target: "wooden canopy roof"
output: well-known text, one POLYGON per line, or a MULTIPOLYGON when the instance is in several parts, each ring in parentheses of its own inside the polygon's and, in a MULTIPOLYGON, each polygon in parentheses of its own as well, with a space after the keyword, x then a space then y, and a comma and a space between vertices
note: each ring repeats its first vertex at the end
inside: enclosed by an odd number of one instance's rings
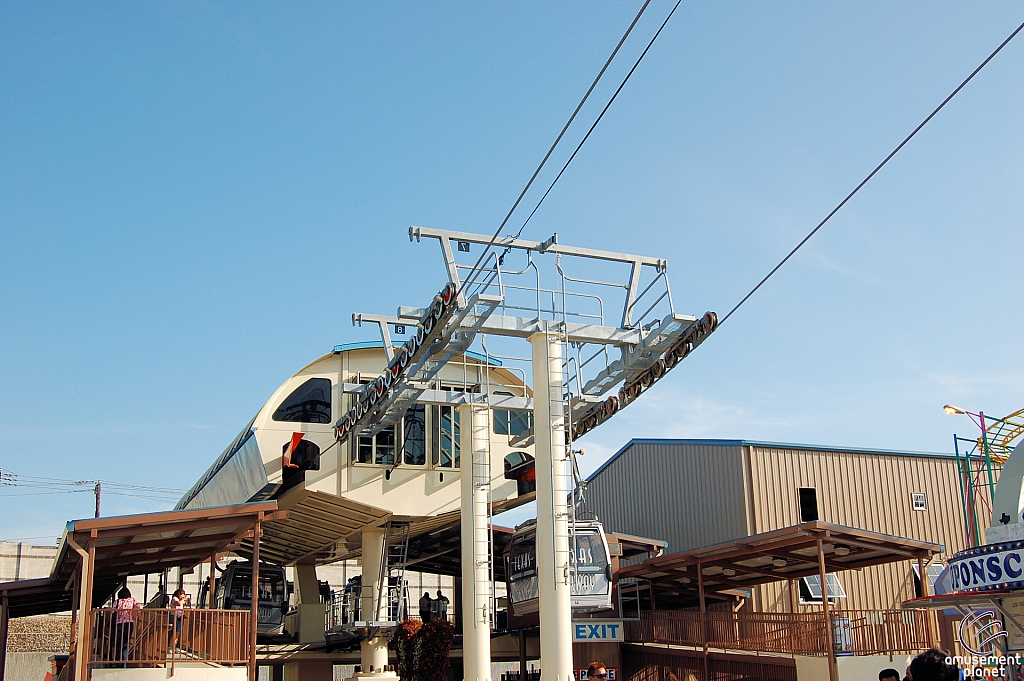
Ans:
POLYGON ((6 595, 10 608, 10 617, 17 617, 65 611, 72 608, 71 579, 83 561, 79 549, 95 552, 93 603, 103 603, 128 576, 159 572, 172 567, 189 568, 220 552, 233 549, 239 541, 251 534, 258 518, 265 522, 283 519, 288 513, 279 509, 276 501, 228 506, 70 521, 67 525, 49 578, 0 583, 0 594, 6 595))
POLYGON ((733 594, 764 583, 819 575, 818 544, 820 539, 826 573, 835 572, 906 560, 922 559, 925 563, 945 548, 938 544, 818 521, 814 521, 708 546, 656 557, 620 570, 617 579, 645 580, 650 583, 659 607, 686 607, 698 599, 698 569, 702 576, 706 596, 733 594))

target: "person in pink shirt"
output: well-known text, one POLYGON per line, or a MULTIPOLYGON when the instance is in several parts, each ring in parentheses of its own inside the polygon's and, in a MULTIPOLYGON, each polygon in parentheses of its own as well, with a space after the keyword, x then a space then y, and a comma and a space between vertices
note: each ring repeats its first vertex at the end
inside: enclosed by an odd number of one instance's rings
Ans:
POLYGON ((137 612, 141 609, 141 604, 131 596, 131 592, 127 587, 123 587, 118 593, 118 598, 116 604, 117 613, 116 618, 115 645, 115 660, 127 662, 131 637, 137 612))

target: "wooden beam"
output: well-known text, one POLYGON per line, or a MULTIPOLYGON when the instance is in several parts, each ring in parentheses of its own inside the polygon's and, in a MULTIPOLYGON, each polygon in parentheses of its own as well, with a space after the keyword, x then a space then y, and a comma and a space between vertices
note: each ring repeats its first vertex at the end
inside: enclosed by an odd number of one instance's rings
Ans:
MULTIPOLYGON (((247 528, 251 526, 252 516, 241 518, 227 518, 185 521, 171 524, 116 527, 104 531, 100 538, 105 539, 163 534, 177 532, 182 532, 189 529, 221 529, 234 532, 241 527, 247 528)), ((75 535, 83 534, 76 530, 75 535)))
MULTIPOLYGON (((816 560, 816 557, 810 557, 792 553, 788 551, 777 551, 775 555, 800 562, 807 563, 813 566, 816 560)), ((833 571, 840 571, 850 569, 850 566, 841 564, 825 559, 823 553, 820 560, 833 571)))
POLYGON ((706 565, 713 565, 735 569, 738 574, 744 572, 769 577, 774 580, 782 580, 787 578, 785 574, 763 568, 768 566, 756 567, 750 567, 736 563, 737 562, 714 560, 716 561, 707 561, 703 563, 706 565))
MULTIPOLYGON (((258 513, 276 513, 278 509, 276 501, 269 501, 208 508, 191 509, 140 515, 141 520, 131 527, 149 529, 154 528, 152 533, 169 531, 165 529, 155 529, 161 526, 190 521, 197 518, 212 519, 230 517, 251 523, 258 513)), ((90 532, 95 529, 101 537, 105 536, 103 530, 113 527, 117 528, 125 527, 125 516, 83 520, 75 521, 76 533, 81 531, 90 532)), ((218 524, 214 520, 211 525, 218 524)))
MULTIPOLYGON (((118 544, 97 546, 97 555, 103 555, 114 553, 122 553, 126 550, 144 550, 177 546, 182 543, 182 539, 178 537, 173 537, 154 540, 150 540, 139 542, 131 542, 118 544)), ((216 545, 221 543, 230 541, 236 536, 233 534, 212 534, 199 537, 191 537, 188 543, 193 544, 199 543, 216 545)))

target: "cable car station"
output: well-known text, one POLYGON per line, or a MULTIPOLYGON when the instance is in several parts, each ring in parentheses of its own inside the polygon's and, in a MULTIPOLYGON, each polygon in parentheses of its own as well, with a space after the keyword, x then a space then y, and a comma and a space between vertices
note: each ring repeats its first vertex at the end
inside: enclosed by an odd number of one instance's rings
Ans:
MULTIPOLYGON (((931 543, 819 523, 804 524, 772 536, 756 535, 694 553, 666 553, 665 541, 616 532, 588 508, 587 487, 578 470, 576 440, 627 407, 708 339, 718 325, 716 313, 690 314, 677 310, 664 259, 562 245, 555 235, 542 242, 411 227, 410 241, 437 246, 446 283, 437 294, 389 314, 355 312, 352 323, 376 331, 376 338, 339 345, 286 380, 170 512, 71 523, 50 579, 3 583, 3 636, 9 617, 73 609, 76 623, 70 659, 60 678, 152 678, 165 673, 199 679, 257 677, 258 666, 272 666, 275 679, 333 680, 334 664, 354 664, 353 679, 396 679, 395 634, 412 613, 406 570, 455 577, 453 678, 490 681, 495 662, 517 662, 521 681, 531 660, 542 681, 577 680, 590 659, 603 659, 616 670, 626 670, 622 645, 676 645, 700 651, 705 679, 716 656, 714 638, 678 629, 680 622, 640 615, 666 609, 695 609, 705 633, 716 615, 735 612, 755 584, 815 574, 826 585, 826 573, 895 561, 929 560, 943 548, 931 543), (133 620, 129 645, 118 612, 95 606, 111 598, 128 577, 176 568, 201 571, 208 565, 195 612, 184 629, 178 612, 158 603, 133 620), (325 594, 317 568, 358 560, 361 574, 325 594), (494 515, 534 501, 537 517, 510 529, 494 523, 494 515), (290 609, 285 567, 294 572, 294 604, 290 609), (242 558, 222 567, 217 560, 227 554, 242 558)), ((819 642, 821 623, 804 628, 814 644, 766 644, 768 651, 825 655, 830 679, 837 679, 834 647, 819 642)))

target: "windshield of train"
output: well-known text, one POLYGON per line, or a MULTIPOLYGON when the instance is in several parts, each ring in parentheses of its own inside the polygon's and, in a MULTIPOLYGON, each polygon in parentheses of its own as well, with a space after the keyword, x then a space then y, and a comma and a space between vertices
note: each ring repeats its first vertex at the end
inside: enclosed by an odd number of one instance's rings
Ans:
MULTIPOLYGON (((268 574, 261 571, 259 578, 259 600, 265 602, 279 603, 284 601, 284 578, 280 571, 272 571, 268 574)), ((233 576, 231 583, 230 600, 235 601, 249 601, 251 597, 251 574, 248 572, 236 571, 233 576)))

